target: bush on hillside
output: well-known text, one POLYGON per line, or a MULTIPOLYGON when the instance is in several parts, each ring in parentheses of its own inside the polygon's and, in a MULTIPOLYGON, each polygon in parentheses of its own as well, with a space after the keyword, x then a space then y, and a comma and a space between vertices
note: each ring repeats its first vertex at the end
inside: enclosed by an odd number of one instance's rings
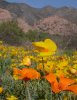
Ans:
POLYGON ((0 40, 4 41, 6 44, 15 45, 21 45, 25 43, 27 41, 31 42, 39 40, 37 41, 42 40, 43 40, 47 38, 50 38, 50 35, 46 33, 41 33, 36 30, 29 30, 28 32, 24 33, 20 27, 18 27, 18 25, 16 21, 10 21, 6 22, 0 23, 0 40))
POLYGON ((4 41, 5 43, 13 45, 17 44, 21 44, 23 40, 25 35, 21 28, 19 28, 16 21, 7 21, 9 22, 4 22, 0 24, 0 40, 4 41))
POLYGON ((27 41, 28 40, 32 41, 31 42, 44 40, 45 39, 47 38, 51 38, 51 35, 47 33, 43 32, 44 33, 40 32, 36 31, 38 30, 29 30, 26 34, 27 41))

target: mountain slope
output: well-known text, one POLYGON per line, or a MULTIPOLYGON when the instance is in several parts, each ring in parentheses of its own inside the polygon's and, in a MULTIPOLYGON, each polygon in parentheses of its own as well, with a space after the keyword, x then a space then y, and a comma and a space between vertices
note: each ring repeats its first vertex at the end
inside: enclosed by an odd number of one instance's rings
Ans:
POLYGON ((55 14, 55 15, 60 16, 76 24, 77 24, 77 9, 76 8, 68 7, 60 7, 62 8, 58 8, 55 14))
POLYGON ((52 39, 57 43, 58 47, 62 48, 62 49, 70 47, 68 48, 77 48, 77 25, 72 23, 72 22, 69 21, 65 19, 58 16, 50 16, 52 17, 48 17, 41 20, 37 22, 34 26, 34 28, 41 32, 45 32, 51 34, 50 38, 52 39))
POLYGON ((4 0, 0 0, 0 8, 3 8, 9 11, 10 11, 10 12, 14 18, 19 17, 26 21, 31 25, 32 25, 39 20, 47 17, 55 15, 60 16, 66 19, 67 19, 72 22, 76 24, 77 24, 77 9, 68 7, 55 8, 50 6, 47 6, 43 8, 37 8, 39 9, 31 7, 29 5, 22 3, 9 3, 4 0))
POLYGON ((34 26, 35 28, 41 31, 46 32, 52 34, 64 35, 68 36, 66 35, 73 35, 77 33, 77 25, 72 23, 72 22, 69 21, 65 19, 58 16, 53 16, 45 18, 44 19, 37 22, 34 26))
MULTIPOLYGON (((11 21, 13 20, 13 18, 10 12, 7 10, 0 8, 0 23, 4 22, 11 21)), ((16 18, 18 19, 14 20, 15 21, 17 22, 19 27, 25 32, 26 32, 31 29, 33 28, 27 23, 27 22, 20 18, 16 18)))
POLYGON ((12 18, 12 17, 9 11, 4 9, 1 9, 0 7, 0 22, 5 21, 11 20, 12 18))
POLYGON ((36 19, 39 19, 41 17, 38 13, 39 10, 37 9, 35 9, 31 7, 26 4, 20 3, 9 3, 5 1, 0 1, 0 8, 6 9, 7 10, 12 14, 15 19, 18 17, 19 17, 26 21, 30 24, 34 24, 32 23, 38 20, 36 19))

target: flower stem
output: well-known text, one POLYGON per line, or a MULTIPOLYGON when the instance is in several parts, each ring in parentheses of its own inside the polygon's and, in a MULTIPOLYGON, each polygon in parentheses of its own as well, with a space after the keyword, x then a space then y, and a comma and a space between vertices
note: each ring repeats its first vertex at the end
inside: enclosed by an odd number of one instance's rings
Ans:
POLYGON ((42 56, 42 61, 43 69, 44 77, 46 75, 44 69, 44 60, 42 56))

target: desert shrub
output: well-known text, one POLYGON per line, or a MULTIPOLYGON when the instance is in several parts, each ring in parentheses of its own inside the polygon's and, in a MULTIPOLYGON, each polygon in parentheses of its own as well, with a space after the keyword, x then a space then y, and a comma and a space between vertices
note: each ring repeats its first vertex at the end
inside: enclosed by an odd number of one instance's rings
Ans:
POLYGON ((39 32, 36 30, 30 30, 27 32, 26 33, 24 32, 23 31, 19 26, 18 28, 18 25, 16 21, 7 21, 9 22, 4 22, 0 24, 0 40, 1 40, 8 44, 13 45, 21 45, 27 41, 33 42, 34 41, 38 41, 36 40, 40 41, 38 40, 43 40, 47 38, 50 38, 50 35, 47 33, 43 33, 39 32))
POLYGON ((31 42, 36 41, 45 40, 43 39, 49 38, 52 36, 48 33, 42 32, 40 32, 36 30, 29 30, 26 34, 27 41, 28 40, 32 41, 31 42))
POLYGON ((16 44, 21 44, 23 39, 24 39, 25 34, 24 33, 21 28, 19 28, 16 21, 7 21, 9 22, 4 22, 0 24, 0 39, 4 41, 6 43, 14 45, 13 44, 15 45, 16 44))

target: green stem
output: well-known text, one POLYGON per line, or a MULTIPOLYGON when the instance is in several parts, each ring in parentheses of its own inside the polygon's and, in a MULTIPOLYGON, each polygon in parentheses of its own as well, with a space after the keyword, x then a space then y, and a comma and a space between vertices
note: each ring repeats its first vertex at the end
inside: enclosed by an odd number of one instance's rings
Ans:
POLYGON ((44 61, 42 56, 42 60, 43 70, 44 72, 44 61))
POLYGON ((44 65, 44 60, 42 56, 42 61, 43 69, 44 75, 45 77, 44 65))

